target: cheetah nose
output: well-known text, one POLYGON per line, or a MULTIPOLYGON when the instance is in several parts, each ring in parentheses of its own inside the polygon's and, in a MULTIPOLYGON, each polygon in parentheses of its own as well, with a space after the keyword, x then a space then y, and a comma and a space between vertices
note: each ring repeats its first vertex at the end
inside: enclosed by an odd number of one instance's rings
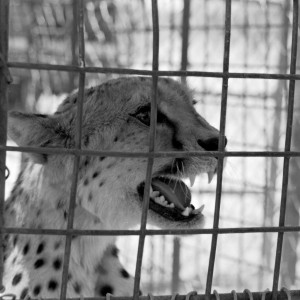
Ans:
MULTIPOLYGON (((199 145, 200 146, 207 151, 218 151, 219 138, 218 137, 214 137, 206 140, 198 139, 197 142, 199 145)), ((225 137, 224 136, 225 140, 225 148, 227 144, 227 138, 225 137)))

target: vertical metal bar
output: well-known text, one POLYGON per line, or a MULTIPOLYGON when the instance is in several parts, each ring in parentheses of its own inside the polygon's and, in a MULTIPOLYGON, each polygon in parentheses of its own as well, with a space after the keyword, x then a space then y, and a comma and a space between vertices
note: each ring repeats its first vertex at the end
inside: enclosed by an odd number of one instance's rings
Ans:
POLYGON ((154 286, 155 286, 156 280, 155 268, 154 259, 153 259, 155 256, 155 241, 154 243, 155 236, 149 236, 150 251, 150 255, 149 256, 151 257, 148 270, 149 270, 149 287, 149 291, 152 291, 154 286))
POLYGON ((143 50, 143 54, 144 58, 143 65, 146 66, 149 64, 148 59, 149 55, 148 54, 150 50, 149 36, 149 29, 150 27, 148 18, 147 13, 147 7, 145 1, 146 0, 141 0, 143 1, 140 1, 142 11, 143 29, 145 33, 143 50))
MULTIPOLYGON (((181 60, 181 70, 187 70, 188 62, 188 52, 189 40, 190 22, 189 24, 190 16, 190 6, 191 0, 183 0, 183 5, 182 28, 182 37, 181 60)), ((173 255, 172 278, 172 284, 171 288, 172 294, 177 293, 180 282, 180 257, 181 245, 179 236, 173 239, 173 255)), ((186 76, 181 77, 181 82, 186 85, 186 76)))
MULTIPOLYGON (((243 34, 244 40, 243 67, 245 73, 248 70, 249 44, 249 19, 248 15, 249 11, 249 3, 250 2, 246 1, 242 3, 241 2, 243 14, 243 34)), ((241 97, 242 119, 242 125, 241 123, 242 131, 242 145, 243 149, 247 150, 247 144, 248 140, 246 132, 247 132, 248 117, 247 102, 248 89, 247 80, 243 80, 243 89, 241 97)), ((247 187, 246 170, 246 158, 242 158, 241 164, 242 174, 242 188, 240 192, 240 199, 239 222, 239 227, 243 227, 245 218, 245 191, 247 187)), ((242 286, 242 276, 239 274, 243 274, 244 265, 243 261, 244 255, 244 235, 241 235, 238 240, 238 257, 239 257, 236 277, 237 279, 237 286, 242 286)))
MULTIPOLYGON (((147 214, 149 206, 150 189, 151 181, 152 170, 154 161, 154 158, 149 158, 147 166, 146 175, 145 185, 143 199, 143 206, 142 211, 140 231, 138 249, 136 267, 135 272, 134 287, 133 294, 134 300, 137 300, 139 296, 141 273, 142 262, 146 232, 147 214)), ((158 77, 156 73, 153 73, 152 77, 153 81, 153 86, 151 104, 151 122, 150 126, 149 147, 149 153, 155 152, 156 125, 157 121, 157 93, 158 77)), ((158 13, 157 0, 152 0, 152 12, 153 34, 153 51, 152 70, 157 72, 159 65, 159 18, 158 13)))
MULTIPOLYGON (((72 5, 72 18, 70 28, 71 26, 71 64, 75 66, 78 62, 78 51, 77 47, 78 43, 78 36, 77 32, 78 26, 77 11, 77 7, 78 5, 77 0, 73 0, 69 5, 72 5)), ((69 88, 68 92, 72 92, 75 88, 76 84, 76 80, 77 76, 76 72, 70 72, 69 75, 69 88)))
POLYGON ((166 252, 166 237, 167 236, 163 235, 160 237, 159 238, 160 243, 159 241, 160 261, 160 273, 159 282, 163 282, 166 281, 166 259, 167 261, 166 252))
MULTIPOLYGON (((76 133, 75 138, 75 148, 81 150, 82 123, 82 115, 84 96, 85 74, 84 70, 80 72, 79 83, 79 87, 77 105, 76 133)), ((73 227, 76 198, 78 175, 79 170, 80 156, 76 155, 74 158, 73 172, 71 188, 68 215, 67 229, 72 229, 73 227)), ((77 5, 77 13, 78 23, 79 57, 79 66, 83 68, 85 67, 85 56, 84 33, 84 4, 83 0, 77 1, 79 2, 74 1, 73 4, 77 5)), ((66 236, 66 240, 64 258, 64 262, 62 278, 62 282, 60 299, 65 300, 67 292, 68 273, 70 258, 71 251, 71 247, 72 235, 66 236)))
MULTIPOLYGON (((223 69, 223 74, 228 74, 229 68, 230 46, 231 24, 231 0, 226 0, 225 17, 225 29, 224 46, 223 69)), ((226 117, 227 105, 228 83, 228 77, 224 77, 222 87, 221 113, 220 122, 220 130, 218 151, 224 151, 225 145, 225 131, 226 117)), ((214 216, 213 229, 218 228, 219 224, 220 211, 221 201, 222 185, 223 173, 223 157, 219 157, 218 159, 217 180, 216 195, 214 216)), ((212 237, 211 247, 208 270, 205 295, 207 299, 211 293, 215 260, 218 235, 216 232, 212 237)))
POLYGON ((168 60, 168 64, 170 68, 174 66, 174 51, 173 51, 175 43, 175 32, 176 28, 175 19, 175 6, 171 6, 170 8, 169 15, 169 28, 170 32, 168 36, 169 38, 168 47, 169 51, 168 60))
MULTIPOLYGON (((182 41, 181 60, 181 70, 187 70, 188 62, 188 44, 189 40, 190 22, 189 24, 190 16, 190 0, 184 0, 183 16, 182 25, 182 41)), ((186 77, 181 77, 181 82, 185 84, 186 82, 186 77)))
MULTIPOLYGON (((203 55, 203 59, 202 66, 203 71, 207 71, 208 63, 210 60, 210 51, 209 47, 210 39, 210 14, 209 10, 210 8, 209 4, 209 0, 204 0, 203 3, 203 9, 202 7, 203 14, 202 19, 203 17, 204 31, 203 35, 204 43, 202 44, 206 45, 203 49, 202 51, 204 51, 203 55)), ((201 99, 202 99, 206 97, 208 93, 207 88, 207 78, 205 77, 201 77, 201 84, 202 82, 201 91, 201 99)), ((206 113, 206 105, 202 105, 204 116, 206 113)), ((202 104, 204 104, 204 100, 201 100, 202 104)))
MULTIPOLYGON (((204 45, 206 45, 203 50, 204 52, 204 57, 202 69, 206 71, 210 57, 209 40, 210 42, 210 25, 209 27, 210 21, 210 13, 209 9, 210 9, 208 2, 210 0, 204 0, 203 7, 203 15, 204 33, 204 45)), ((205 79, 205 77, 202 78, 205 79)), ((206 92, 206 87, 205 90, 206 92)))
MULTIPOLYGON (((287 82, 282 80, 278 82, 277 88, 274 94, 275 110, 273 129, 273 134, 271 148, 275 151, 279 151, 279 144, 281 132, 282 116, 282 104, 284 96, 287 92, 287 82)), ((288 42, 289 24, 290 1, 284 1, 282 5, 283 6, 282 13, 282 21, 283 27, 281 31, 280 38, 280 54, 278 60, 278 72, 282 74, 286 73, 288 66, 287 46, 288 42)), ((275 210, 274 203, 275 194, 276 186, 276 182, 278 171, 278 164, 279 166, 278 158, 273 157, 270 161, 270 165, 269 172, 270 175, 269 184, 270 182, 267 200, 265 204, 266 218, 265 226, 273 226, 273 218, 275 210)), ((269 236, 265 233, 264 237, 268 237, 264 241, 264 251, 265 261, 266 265, 271 265, 271 252, 270 246, 271 240, 269 236)))
MULTIPOLYGON (((270 255, 266 254, 271 250, 270 243, 268 240, 269 237, 267 233, 263 233, 262 237, 261 254, 261 264, 259 268, 258 285, 258 290, 263 290, 265 283, 264 284, 265 276, 265 266, 270 264, 266 264, 266 259, 269 259, 270 255)), ((266 21, 265 28, 264 40, 266 48, 264 58, 265 72, 268 73, 269 71, 269 64, 268 60, 270 53, 270 4, 269 0, 266 0, 266 3, 264 7, 264 16, 266 21)), ((264 159, 265 176, 264 193, 264 199, 262 207, 263 211, 262 222, 263 227, 267 226, 267 221, 268 211, 267 204, 269 200, 270 180, 269 171, 269 163, 270 159, 266 157, 264 159)), ((264 110, 264 138, 266 142, 266 149, 270 148, 269 147, 269 143, 267 131, 269 127, 269 121, 267 115, 268 110, 269 88, 268 80, 265 80, 264 83, 263 112, 264 110)), ((282 44, 281 47, 285 47, 282 44)))
MULTIPOLYGON (((2 64, 0 60, 0 146, 6 146, 7 132, 7 108, 8 110, 7 79, 4 74, 5 70, 5 62, 7 61, 8 47, 8 37, 9 33, 8 28, 9 6, 9 0, 0 0, 0 54, 2 58, 2 64)), ((3 292, 5 288, 3 285, 3 274, 4 270, 3 261, 4 256, 3 251, 3 236, 2 229, 4 225, 4 208, 5 186, 5 171, 6 151, 2 150, 0 153, 0 292, 3 292)))
MULTIPOLYGON (((292 133, 294 102, 295 84, 295 80, 290 80, 289 88, 287 117, 286 134, 285 146, 284 151, 289 152, 291 148, 292 133)), ((293 15, 292 38, 291 56, 290 67, 290 74, 295 74, 296 72, 297 53, 298 31, 298 0, 293 0, 293 15)), ((280 209, 279 224, 281 227, 285 226, 285 218, 286 204, 288 188, 289 171, 289 167, 290 157, 284 157, 283 172, 282 189, 280 209)), ((283 240, 284 232, 278 233, 275 263, 273 278, 272 297, 273 300, 277 299, 278 284, 279 280, 281 259, 282 252, 283 240)))
POLYGON ((172 284, 171 289, 172 295, 178 293, 180 284, 180 275, 179 277, 180 271, 180 251, 181 247, 180 240, 179 238, 175 237, 173 241, 173 256, 172 275, 172 284))

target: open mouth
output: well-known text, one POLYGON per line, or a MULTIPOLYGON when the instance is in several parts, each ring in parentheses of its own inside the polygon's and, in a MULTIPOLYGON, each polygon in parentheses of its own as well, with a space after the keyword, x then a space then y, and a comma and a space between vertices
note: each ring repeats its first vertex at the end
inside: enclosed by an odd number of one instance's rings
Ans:
MULTIPOLYGON (((152 181, 150 191, 150 199, 149 208, 158 214, 170 220, 175 221, 189 221, 198 215, 202 213, 204 205, 196 209, 191 203, 191 193, 189 189, 185 183, 181 180, 177 178, 175 179, 162 176, 152 178, 152 181)), ((141 202, 143 200, 144 188, 145 183, 143 181, 137 188, 141 202)), ((191 185, 192 186, 194 182, 195 178, 194 176, 190 177, 191 185)))

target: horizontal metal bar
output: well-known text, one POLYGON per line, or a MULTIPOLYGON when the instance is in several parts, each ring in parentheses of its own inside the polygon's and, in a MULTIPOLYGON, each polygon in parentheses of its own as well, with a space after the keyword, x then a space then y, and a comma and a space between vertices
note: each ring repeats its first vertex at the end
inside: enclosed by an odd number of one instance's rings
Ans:
MULTIPOLYGON (((146 235, 183 235, 206 234, 229 234, 252 233, 257 233, 268 232, 272 233, 285 232, 300 232, 300 226, 292 226, 274 227, 268 226, 270 227, 248 227, 226 228, 213 228, 191 229, 168 229, 146 230, 146 235)), ((61 235, 84 236, 131 236, 140 234, 140 230, 108 230, 68 229, 47 229, 25 228, 20 228, 4 227, 1 229, 2 233, 24 234, 43 235, 61 235)))
MULTIPOLYGON (((271 70, 275 70, 280 69, 278 65, 274 63, 273 64, 269 63, 267 66, 257 63, 252 63, 245 66, 245 64, 241 63, 232 63, 231 62, 230 67, 237 70, 242 68, 243 69, 247 68, 247 70, 252 69, 259 69, 259 68, 271 70)), ((220 67, 220 63, 210 62, 209 65, 204 66, 206 69, 213 68, 211 69, 216 69, 220 67)), ((202 63, 194 63, 193 66, 194 70, 200 69, 204 67, 202 63)), ((67 68, 72 67, 76 67, 76 65, 71 64, 69 65, 58 65, 63 67, 66 66, 67 68)), ((16 62, 12 62, 10 63, 17 64, 27 64, 29 63, 16 62)), ((286 75, 286 73, 282 73, 280 70, 278 73, 273 73, 275 74, 279 74, 286 75)), ((162 58, 161 62, 166 64, 168 63, 167 59, 165 62, 162 58)), ((149 70, 142 69, 138 69, 138 71, 147 71, 149 70)), ((75 69, 71 72, 77 71, 79 72, 81 71, 77 69, 79 68, 75 69)), ((167 71, 158 71, 161 72, 175 72, 173 71, 169 71, 165 70, 167 71)), ((297 71, 299 71, 300 70, 300 66, 297 66, 297 71)), ((58 64, 56 64, 51 64, 51 66, 54 66, 58 64)), ((121 70, 129 70, 125 68, 121 70)), ((229 74, 237 74, 232 72, 229 74)), ((246 72, 252 74, 254 72, 246 72)), ((11 65, 11 68, 18 68, 16 67, 12 67, 11 65)), ((128 69, 131 70, 137 70, 135 69, 128 69)), ((61 70, 64 71, 69 72, 66 70, 61 70)), ((195 72, 193 71, 187 71, 190 72, 195 72)), ((48 65, 46 64, 41 64, 44 65, 48 65)), ((98 67, 101 68, 102 69, 103 67, 98 67)), ((272 71, 271 74, 273 74, 272 71)), ((57 69, 52 69, 55 70, 57 69)), ((174 71, 177 72, 179 71, 174 71)))
MULTIPOLYGON (((59 5, 63 4, 67 6, 68 4, 69 6, 71 5, 69 0, 52 0, 51 3, 51 4, 55 5, 55 4, 59 5)), ((268 0, 269 3, 268 4, 272 6, 282 7, 281 6, 281 2, 280 2, 277 0, 268 0)), ((259 0, 248 0, 250 5, 260 5, 260 4, 259 0)), ((39 0, 30 0, 31 3, 36 3, 40 4, 41 1, 39 0)), ((233 2, 240 2, 240 0, 233 0, 233 2)), ((217 2, 222 2, 221 0, 219 0, 215 2, 219 3, 217 2)), ((87 297, 86 299, 88 299, 87 297)))
POLYGON ((181 70, 179 71, 147 70, 141 69, 117 68, 89 67, 82 67, 69 65, 65 65, 38 63, 7 62, 7 66, 11 68, 43 70, 54 71, 77 72, 95 73, 133 75, 158 76, 171 76, 180 77, 184 76, 197 77, 225 78, 261 79, 284 80, 300 80, 300 74, 289 74, 267 73, 257 73, 223 72, 190 71, 181 70))
MULTIPOLYGON (((49 24, 45 25, 39 24, 39 28, 32 28, 32 35, 38 36, 48 35, 56 37, 64 36, 65 32, 62 28, 60 31, 57 27, 49 27, 49 24)), ((221 24, 213 24, 205 25, 205 21, 203 25, 194 25, 190 26, 190 31, 204 31, 204 32, 208 30, 213 31, 219 31, 224 30, 224 26, 221 24)), ((260 29, 265 30, 269 27, 273 29, 282 29, 284 25, 280 23, 276 23, 262 24, 263 23, 256 24, 252 23, 247 27, 248 31, 260 29)), ((112 34, 124 35, 127 34, 132 34, 132 28, 127 28, 117 26, 111 29, 112 34)), ((182 25, 171 24, 173 25, 160 25, 160 32, 169 31, 182 31, 182 25)), ((134 33, 151 33, 153 28, 145 26, 146 27, 138 27, 134 28, 134 33)), ((244 29, 246 24, 241 23, 236 23, 231 26, 234 30, 244 29)), ((17 35, 12 37, 12 40, 17 39, 18 37, 17 35)), ((11 43, 14 44, 14 42, 11 43)), ((14 49, 11 50, 14 51, 14 49)))
POLYGON ((224 152, 214 151, 209 152, 193 151, 185 152, 187 151, 159 151, 151 153, 147 152, 137 152, 115 151, 105 151, 83 150, 76 149, 56 148, 46 148, 26 147, 4 146, 0 146, 0 150, 4 150, 14 152, 38 153, 49 154, 85 156, 94 156, 117 157, 128 157, 132 158, 151 157, 157 158, 162 157, 169 157, 180 158, 196 156, 203 157, 300 157, 300 151, 292 151, 288 152, 284 151, 228 151, 224 152))
MULTIPOLYGON (((254 300, 261 300, 264 293, 265 300, 271 300, 272 294, 271 292, 250 292, 254 300)), ((156 296, 152 295, 150 296, 139 296, 138 299, 141 300, 151 300, 149 299, 158 300, 171 300, 172 295, 164 295, 156 296)), ((216 294, 215 293, 208 295, 208 299, 204 294, 191 295, 189 299, 192 300, 206 300, 204 299, 212 300, 216 300, 216 294)), ((106 297, 84 297, 80 298, 78 297, 76 298, 66 298, 66 300, 106 300, 106 297)), ((234 300, 234 293, 217 293, 221 300, 234 300)), ((291 300, 300 300, 300 290, 290 290, 289 293, 291 297, 291 300)), ((236 294, 238 300, 249 300, 249 295, 246 293, 242 293, 240 292, 236 294)), ((286 292, 282 291, 278 291, 278 296, 277 300, 288 300, 286 292)), ((133 297, 123 297, 110 295, 110 299, 117 300, 133 300, 133 297)), ((188 295, 176 295, 176 300, 185 300, 188 295)), ((57 298, 42 298, 45 300, 57 300, 57 298)), ((31 298, 31 300, 37 300, 39 299, 31 298)), ((8 296, 4 299, 10 299, 8 296)))

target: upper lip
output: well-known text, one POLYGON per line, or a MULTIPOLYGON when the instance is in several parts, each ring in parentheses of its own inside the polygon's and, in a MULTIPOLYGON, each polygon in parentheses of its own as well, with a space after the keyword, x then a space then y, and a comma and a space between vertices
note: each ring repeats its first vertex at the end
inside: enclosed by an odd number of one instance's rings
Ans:
MULTIPOLYGON (((159 171, 154 174, 153 174, 152 178, 162 176, 175 176, 180 179, 179 173, 183 173, 184 169, 184 159, 178 158, 176 158, 171 165, 166 166, 164 167, 159 171)), ((208 183, 212 183, 211 182, 213 178, 216 173, 216 168, 215 170, 207 171, 208 179, 208 183)), ((196 176, 195 174, 186 174, 188 175, 184 176, 188 178, 190 182, 190 183, 191 188, 194 184, 196 176)))
POLYGON ((176 176, 179 172, 183 172, 184 170, 184 159, 180 158, 175 158, 172 163, 171 165, 164 166, 161 170, 155 173, 156 174, 152 176, 154 177, 163 176, 176 176))

